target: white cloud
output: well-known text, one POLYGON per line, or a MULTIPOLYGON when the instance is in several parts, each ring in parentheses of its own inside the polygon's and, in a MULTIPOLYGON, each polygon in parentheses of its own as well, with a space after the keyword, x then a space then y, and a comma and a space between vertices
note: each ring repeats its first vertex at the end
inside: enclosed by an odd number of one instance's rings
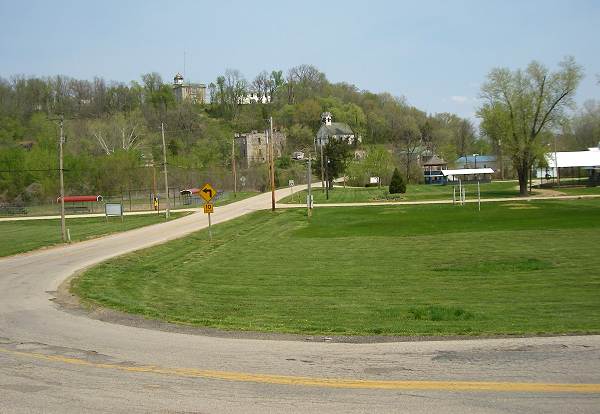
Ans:
POLYGON ((469 98, 465 96, 452 96, 450 97, 451 101, 452 101, 459 104, 464 104, 470 101, 470 98, 469 98))

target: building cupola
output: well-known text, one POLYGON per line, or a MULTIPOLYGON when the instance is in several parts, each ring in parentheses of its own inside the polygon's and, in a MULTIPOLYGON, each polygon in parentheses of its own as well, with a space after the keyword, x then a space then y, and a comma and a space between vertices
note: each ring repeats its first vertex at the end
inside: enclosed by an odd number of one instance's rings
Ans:
POLYGON ((174 85, 183 85, 183 80, 184 80, 183 76, 179 73, 177 73, 174 78, 174 85))
POLYGON ((328 126, 332 124, 332 114, 329 112, 325 112, 321 114, 321 123, 328 126))

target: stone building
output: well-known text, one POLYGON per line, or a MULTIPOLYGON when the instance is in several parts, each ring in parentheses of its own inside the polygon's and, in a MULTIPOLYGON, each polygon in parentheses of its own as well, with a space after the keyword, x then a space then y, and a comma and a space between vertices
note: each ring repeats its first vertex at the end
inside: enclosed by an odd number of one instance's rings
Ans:
POLYGON ((188 101, 195 104, 204 104, 206 101, 206 85, 200 84, 184 83, 184 79, 181 74, 177 73, 174 78, 173 89, 174 94, 177 102, 181 102, 188 101))
MULTIPOLYGON (((235 139, 240 160, 245 163, 246 167, 256 164, 261 164, 268 161, 268 143, 266 131, 261 132, 255 131, 251 132, 247 133, 236 134, 235 139)), ((281 157, 284 151, 286 140, 286 135, 282 132, 278 130, 274 130, 273 136, 274 142, 274 157, 277 158, 281 157)))

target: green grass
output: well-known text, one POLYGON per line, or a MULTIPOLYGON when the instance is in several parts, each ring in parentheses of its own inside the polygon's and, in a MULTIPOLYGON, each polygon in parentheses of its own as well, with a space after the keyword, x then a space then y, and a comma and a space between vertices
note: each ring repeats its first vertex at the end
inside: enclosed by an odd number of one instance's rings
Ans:
POLYGON ((557 191, 559 191, 569 195, 600 195, 600 186, 596 187, 588 187, 583 186, 579 187, 569 187, 553 188, 557 191))
POLYGON ((203 231, 182 239, 106 262, 89 270, 73 283, 73 290, 87 301, 153 318, 179 323, 227 329, 317 334, 400 335, 459 335, 588 332, 600 332, 600 256, 597 250, 600 240, 600 200, 576 200, 486 204, 479 213, 473 205, 386 206, 325 209, 316 209, 309 223, 301 209, 257 213, 213 227, 212 245, 203 231))
MULTIPOLYGON (((417 201, 440 200, 452 200, 453 194, 453 187, 449 185, 445 186, 437 185, 409 184, 405 194, 389 194, 387 185, 381 188, 373 187, 364 188, 360 187, 336 187, 330 191, 328 201, 325 194, 321 188, 314 188, 312 192, 315 204, 337 203, 375 202, 380 201, 417 201)), ((493 182, 480 184, 481 198, 503 198, 519 196, 518 181, 495 181, 493 182)), ((554 190, 563 192, 567 195, 592 194, 600 194, 600 187, 589 188, 578 187, 569 189, 563 188, 554 190)), ((307 191, 302 191, 292 196, 288 196, 279 202, 288 204, 305 203, 307 191)), ((466 198, 471 199, 477 198, 477 184, 466 184, 466 198)), ((534 187, 532 195, 541 194, 534 187)))
MULTIPOLYGON (((348 203, 359 202, 392 201, 447 200, 451 200, 453 196, 453 186, 414 184, 408 184, 406 194, 399 194, 389 195, 387 186, 379 188, 377 187, 370 187, 366 188, 360 187, 335 187, 329 194, 329 200, 327 200, 325 194, 321 188, 317 188, 313 189, 314 202, 318 204, 327 203, 348 203)), ((514 197, 519 195, 517 182, 509 181, 502 182, 499 181, 480 185, 481 193, 481 198, 491 198, 514 197)), ((283 199, 280 203, 285 203, 292 204, 302 202, 306 199, 306 191, 301 191, 293 197, 289 196, 283 199)), ((476 184, 468 184, 466 187, 467 198, 477 197, 477 188, 476 184)))
MULTIPOLYGON (((40 220, 11 221, 0 222, 0 256, 7 256, 61 243, 60 224, 60 219, 44 219, 40 220)), ((120 218, 110 218, 107 224, 105 217, 83 218, 67 219, 66 224, 70 231, 71 240, 75 242, 133 229, 152 224, 160 223, 165 221, 164 216, 153 215, 141 215, 125 216, 122 224, 120 218)), ((172 213, 173 218, 182 217, 184 213, 172 213)))
POLYGON ((254 191, 244 191, 242 192, 238 191, 234 198, 234 193, 229 191, 224 193, 214 202, 215 206, 223 206, 235 202, 243 200, 247 198, 255 196, 261 193, 254 191))

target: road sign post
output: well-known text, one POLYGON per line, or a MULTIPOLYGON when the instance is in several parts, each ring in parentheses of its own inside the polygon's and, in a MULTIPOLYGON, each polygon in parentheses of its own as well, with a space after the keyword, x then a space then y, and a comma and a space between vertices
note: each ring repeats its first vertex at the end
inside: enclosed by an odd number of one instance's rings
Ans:
POLYGON ((204 213, 208 215, 208 228, 209 240, 212 241, 211 216, 214 211, 214 204, 211 203, 211 200, 216 196, 217 190, 212 187, 208 182, 202 188, 198 194, 206 201, 203 208, 204 213))

